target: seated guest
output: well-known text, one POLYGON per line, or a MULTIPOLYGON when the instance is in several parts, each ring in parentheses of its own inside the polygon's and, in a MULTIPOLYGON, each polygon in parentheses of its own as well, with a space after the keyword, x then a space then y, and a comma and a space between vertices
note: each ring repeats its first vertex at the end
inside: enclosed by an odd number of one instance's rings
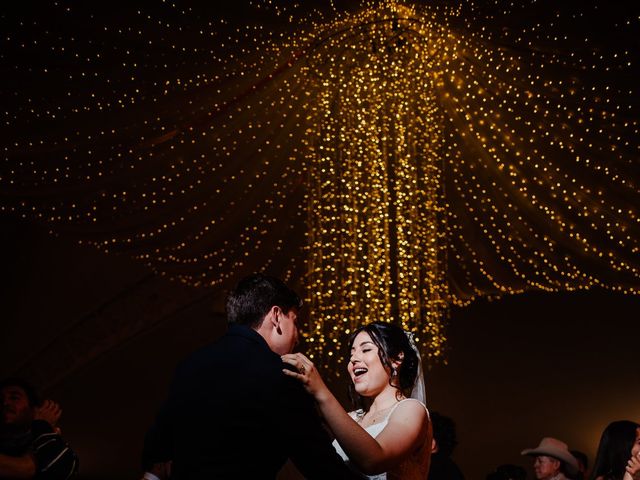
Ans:
POLYGON ((57 404, 49 400, 41 403, 35 390, 27 381, 15 378, 0 382, 0 463, 0 479, 20 478, 25 479, 61 480, 69 478, 77 472, 78 461, 76 455, 62 439, 56 425, 62 412, 57 404))
POLYGON ((567 445, 563 442, 554 438, 548 437, 544 437, 541 441, 538 447, 531 449, 526 449, 521 452, 522 455, 526 455, 534 457, 534 467, 535 475, 538 480, 562 480, 571 479, 578 473, 578 464, 576 459, 570 452, 567 445))

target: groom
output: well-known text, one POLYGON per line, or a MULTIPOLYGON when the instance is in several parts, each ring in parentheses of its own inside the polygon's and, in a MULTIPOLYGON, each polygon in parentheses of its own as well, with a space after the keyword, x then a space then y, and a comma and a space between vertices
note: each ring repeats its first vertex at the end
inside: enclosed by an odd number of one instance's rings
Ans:
POLYGON ((153 426, 146 435, 142 466, 147 470, 145 478, 155 478, 150 472, 161 478, 170 474, 172 479, 219 479, 234 478, 273 479, 289 457, 307 479, 328 479, 355 478, 335 452, 316 412, 312 397, 306 394, 301 384, 283 374, 280 356, 293 350, 298 340, 297 316, 301 305, 301 299, 278 278, 256 274, 242 279, 227 301, 229 328, 224 337, 193 354, 178 367, 166 401, 153 426))

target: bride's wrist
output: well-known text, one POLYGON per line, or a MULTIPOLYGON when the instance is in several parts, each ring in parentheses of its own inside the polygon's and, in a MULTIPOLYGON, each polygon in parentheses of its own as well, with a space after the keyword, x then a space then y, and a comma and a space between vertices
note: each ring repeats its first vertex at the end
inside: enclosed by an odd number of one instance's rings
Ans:
POLYGON ((333 396, 329 390, 325 387, 325 388, 318 390, 315 395, 316 402, 321 406, 325 405, 329 403, 333 397, 333 396))

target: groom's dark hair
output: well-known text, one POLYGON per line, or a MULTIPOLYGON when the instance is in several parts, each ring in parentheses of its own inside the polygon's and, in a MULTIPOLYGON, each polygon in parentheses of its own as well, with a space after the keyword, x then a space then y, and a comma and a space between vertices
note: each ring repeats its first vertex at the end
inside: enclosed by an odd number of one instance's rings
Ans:
POLYGON ((260 327, 264 318, 273 306, 277 306, 286 314, 293 308, 301 308, 302 302, 299 296, 278 278, 258 273, 249 276, 242 279, 228 297, 227 302, 227 318, 229 322, 241 324, 256 328, 260 327))

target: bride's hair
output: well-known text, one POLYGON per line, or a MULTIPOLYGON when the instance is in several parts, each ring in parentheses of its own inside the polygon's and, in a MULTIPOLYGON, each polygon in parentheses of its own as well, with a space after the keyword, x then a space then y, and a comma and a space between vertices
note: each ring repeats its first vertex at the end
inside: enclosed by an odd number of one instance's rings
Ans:
MULTIPOLYGON (((378 354, 382 364, 386 368, 393 369, 392 361, 400 359, 400 364, 397 369, 397 374, 390 377, 389 383, 398 389, 398 395, 402 394, 409 397, 415 382, 418 371, 419 359, 404 330, 396 325, 391 323, 376 321, 356 329, 349 337, 347 359, 350 359, 350 351, 356 336, 363 331, 367 333, 378 348, 378 354)), ((356 392, 353 383, 349 381, 349 396, 357 408, 368 409, 368 404, 364 398, 356 392)))

